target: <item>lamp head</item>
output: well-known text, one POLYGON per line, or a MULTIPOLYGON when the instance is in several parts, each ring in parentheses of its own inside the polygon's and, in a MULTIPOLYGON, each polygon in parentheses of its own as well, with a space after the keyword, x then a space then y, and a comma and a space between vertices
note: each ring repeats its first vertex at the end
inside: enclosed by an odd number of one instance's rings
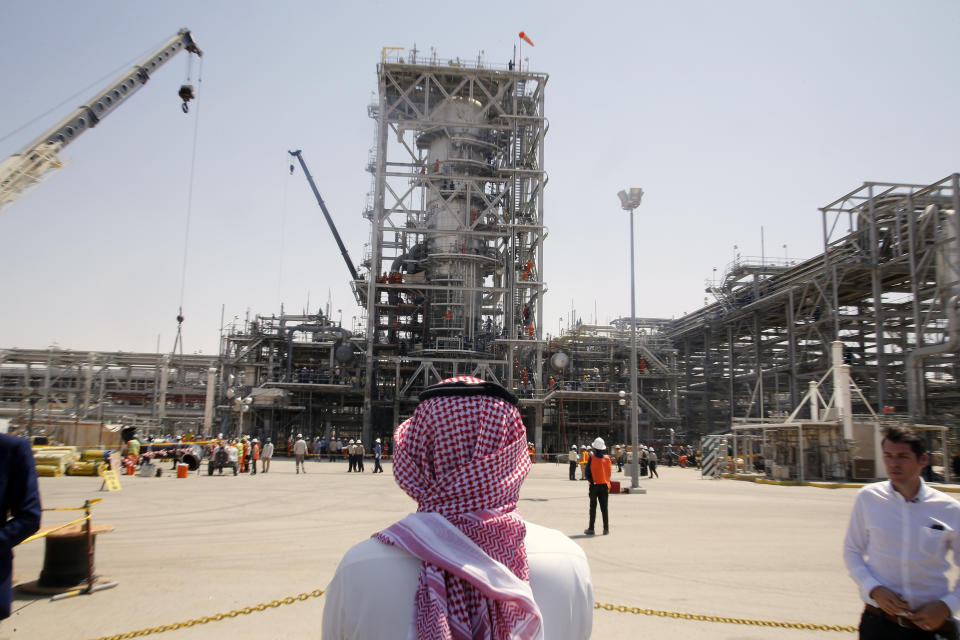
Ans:
POLYGON ((644 191, 640 188, 630 188, 629 191, 625 190, 622 190, 617 194, 620 199, 622 208, 625 210, 632 211, 640 205, 644 191))

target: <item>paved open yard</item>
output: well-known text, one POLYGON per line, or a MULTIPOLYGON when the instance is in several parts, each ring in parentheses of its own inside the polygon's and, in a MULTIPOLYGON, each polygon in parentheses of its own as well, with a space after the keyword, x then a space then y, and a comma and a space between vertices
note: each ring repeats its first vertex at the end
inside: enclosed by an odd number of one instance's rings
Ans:
MULTIPOLYGON (((99 537, 96 560, 98 573, 119 582, 118 588, 60 601, 15 592, 14 615, 0 624, 0 638, 83 640, 210 615, 325 587, 345 549, 413 510, 413 503, 394 484, 388 463, 384 474, 346 474, 346 463, 311 462, 308 474, 295 475, 292 461, 278 459, 269 474, 211 477, 193 474, 188 479, 123 477, 121 493, 99 492, 100 479, 78 477, 40 478, 41 493, 46 507, 78 506, 91 496, 105 499, 94 510, 94 523, 114 524, 117 531, 99 537)), ((648 494, 610 496, 612 535, 586 538, 587 482, 569 482, 566 465, 536 464, 523 489, 520 510, 528 520, 564 531, 585 549, 590 561, 598 601, 652 609, 784 621, 854 625, 862 606, 842 564, 840 547, 855 490, 770 486, 730 480, 701 480, 697 470, 661 467, 661 479, 642 480, 648 494)), ((640 636, 738 640, 775 638, 854 637, 848 633, 763 628, 595 611, 593 638, 640 636)), ((318 638, 323 597, 158 636, 175 640, 191 638, 318 638)), ((36 579, 43 564, 43 542, 33 542, 16 549, 15 574, 21 583, 36 579)), ((67 522, 73 513, 45 513, 44 525, 67 522)))

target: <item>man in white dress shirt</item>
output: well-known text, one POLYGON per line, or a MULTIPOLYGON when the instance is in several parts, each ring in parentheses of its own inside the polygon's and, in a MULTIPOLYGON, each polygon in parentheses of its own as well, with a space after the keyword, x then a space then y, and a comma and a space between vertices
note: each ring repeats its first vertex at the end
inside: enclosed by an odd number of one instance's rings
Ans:
POLYGON ((960 590, 955 584, 952 589, 945 574, 952 568, 946 557, 949 549, 953 551, 955 564, 960 543, 960 503, 951 497, 926 485, 920 475, 929 462, 924 439, 910 428, 890 427, 885 432, 882 444, 884 462, 889 480, 868 485, 859 490, 852 512, 844 546, 844 559, 849 573, 859 587, 861 597, 866 604, 859 629, 862 640, 930 639, 958 640, 957 627, 951 615, 960 608, 960 590))
POLYGON ((587 640, 592 630, 593 593, 588 563, 581 548, 560 532, 524 522, 516 510, 520 486, 530 467, 525 430, 512 392, 471 376, 448 379, 424 391, 414 415, 396 429, 394 440, 394 479, 418 504, 417 511, 348 550, 326 591, 321 636, 326 640, 429 640, 442 638, 558 640, 587 640))

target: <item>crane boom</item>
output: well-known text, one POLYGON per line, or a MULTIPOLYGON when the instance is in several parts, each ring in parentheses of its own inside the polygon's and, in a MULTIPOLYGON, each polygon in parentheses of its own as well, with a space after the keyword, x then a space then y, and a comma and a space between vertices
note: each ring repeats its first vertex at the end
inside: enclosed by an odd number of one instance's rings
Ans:
POLYGON ((127 99, 149 80, 151 74, 182 50, 201 56, 202 52, 188 29, 181 29, 178 33, 127 72, 74 111, 38 138, 0 164, 0 210, 41 182, 54 170, 64 166, 57 154, 86 130, 92 128, 127 99))
POLYGON ((288 151, 289 154, 297 158, 304 173, 338 245, 340 251, 354 281, 360 280, 358 273, 350 258, 346 248, 328 211, 318 189, 315 184, 302 156, 301 150, 288 151))

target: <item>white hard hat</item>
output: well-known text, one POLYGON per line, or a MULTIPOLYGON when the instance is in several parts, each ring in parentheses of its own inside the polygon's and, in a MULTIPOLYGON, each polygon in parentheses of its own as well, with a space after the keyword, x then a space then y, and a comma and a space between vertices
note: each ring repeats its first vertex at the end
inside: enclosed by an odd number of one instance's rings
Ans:
POLYGON ((380 437, 379 439, 378 437, 375 441, 376 443, 380 443, 381 441, 380 437))
POLYGON ((604 441, 601 437, 597 437, 592 444, 593 449, 598 450, 606 450, 606 445, 604 441))
POLYGON ((350 439, 348 444, 355 444, 355 441, 352 439, 350 439))
POLYGON ((297 438, 301 438, 303 437, 302 434, 297 434, 297 438))

